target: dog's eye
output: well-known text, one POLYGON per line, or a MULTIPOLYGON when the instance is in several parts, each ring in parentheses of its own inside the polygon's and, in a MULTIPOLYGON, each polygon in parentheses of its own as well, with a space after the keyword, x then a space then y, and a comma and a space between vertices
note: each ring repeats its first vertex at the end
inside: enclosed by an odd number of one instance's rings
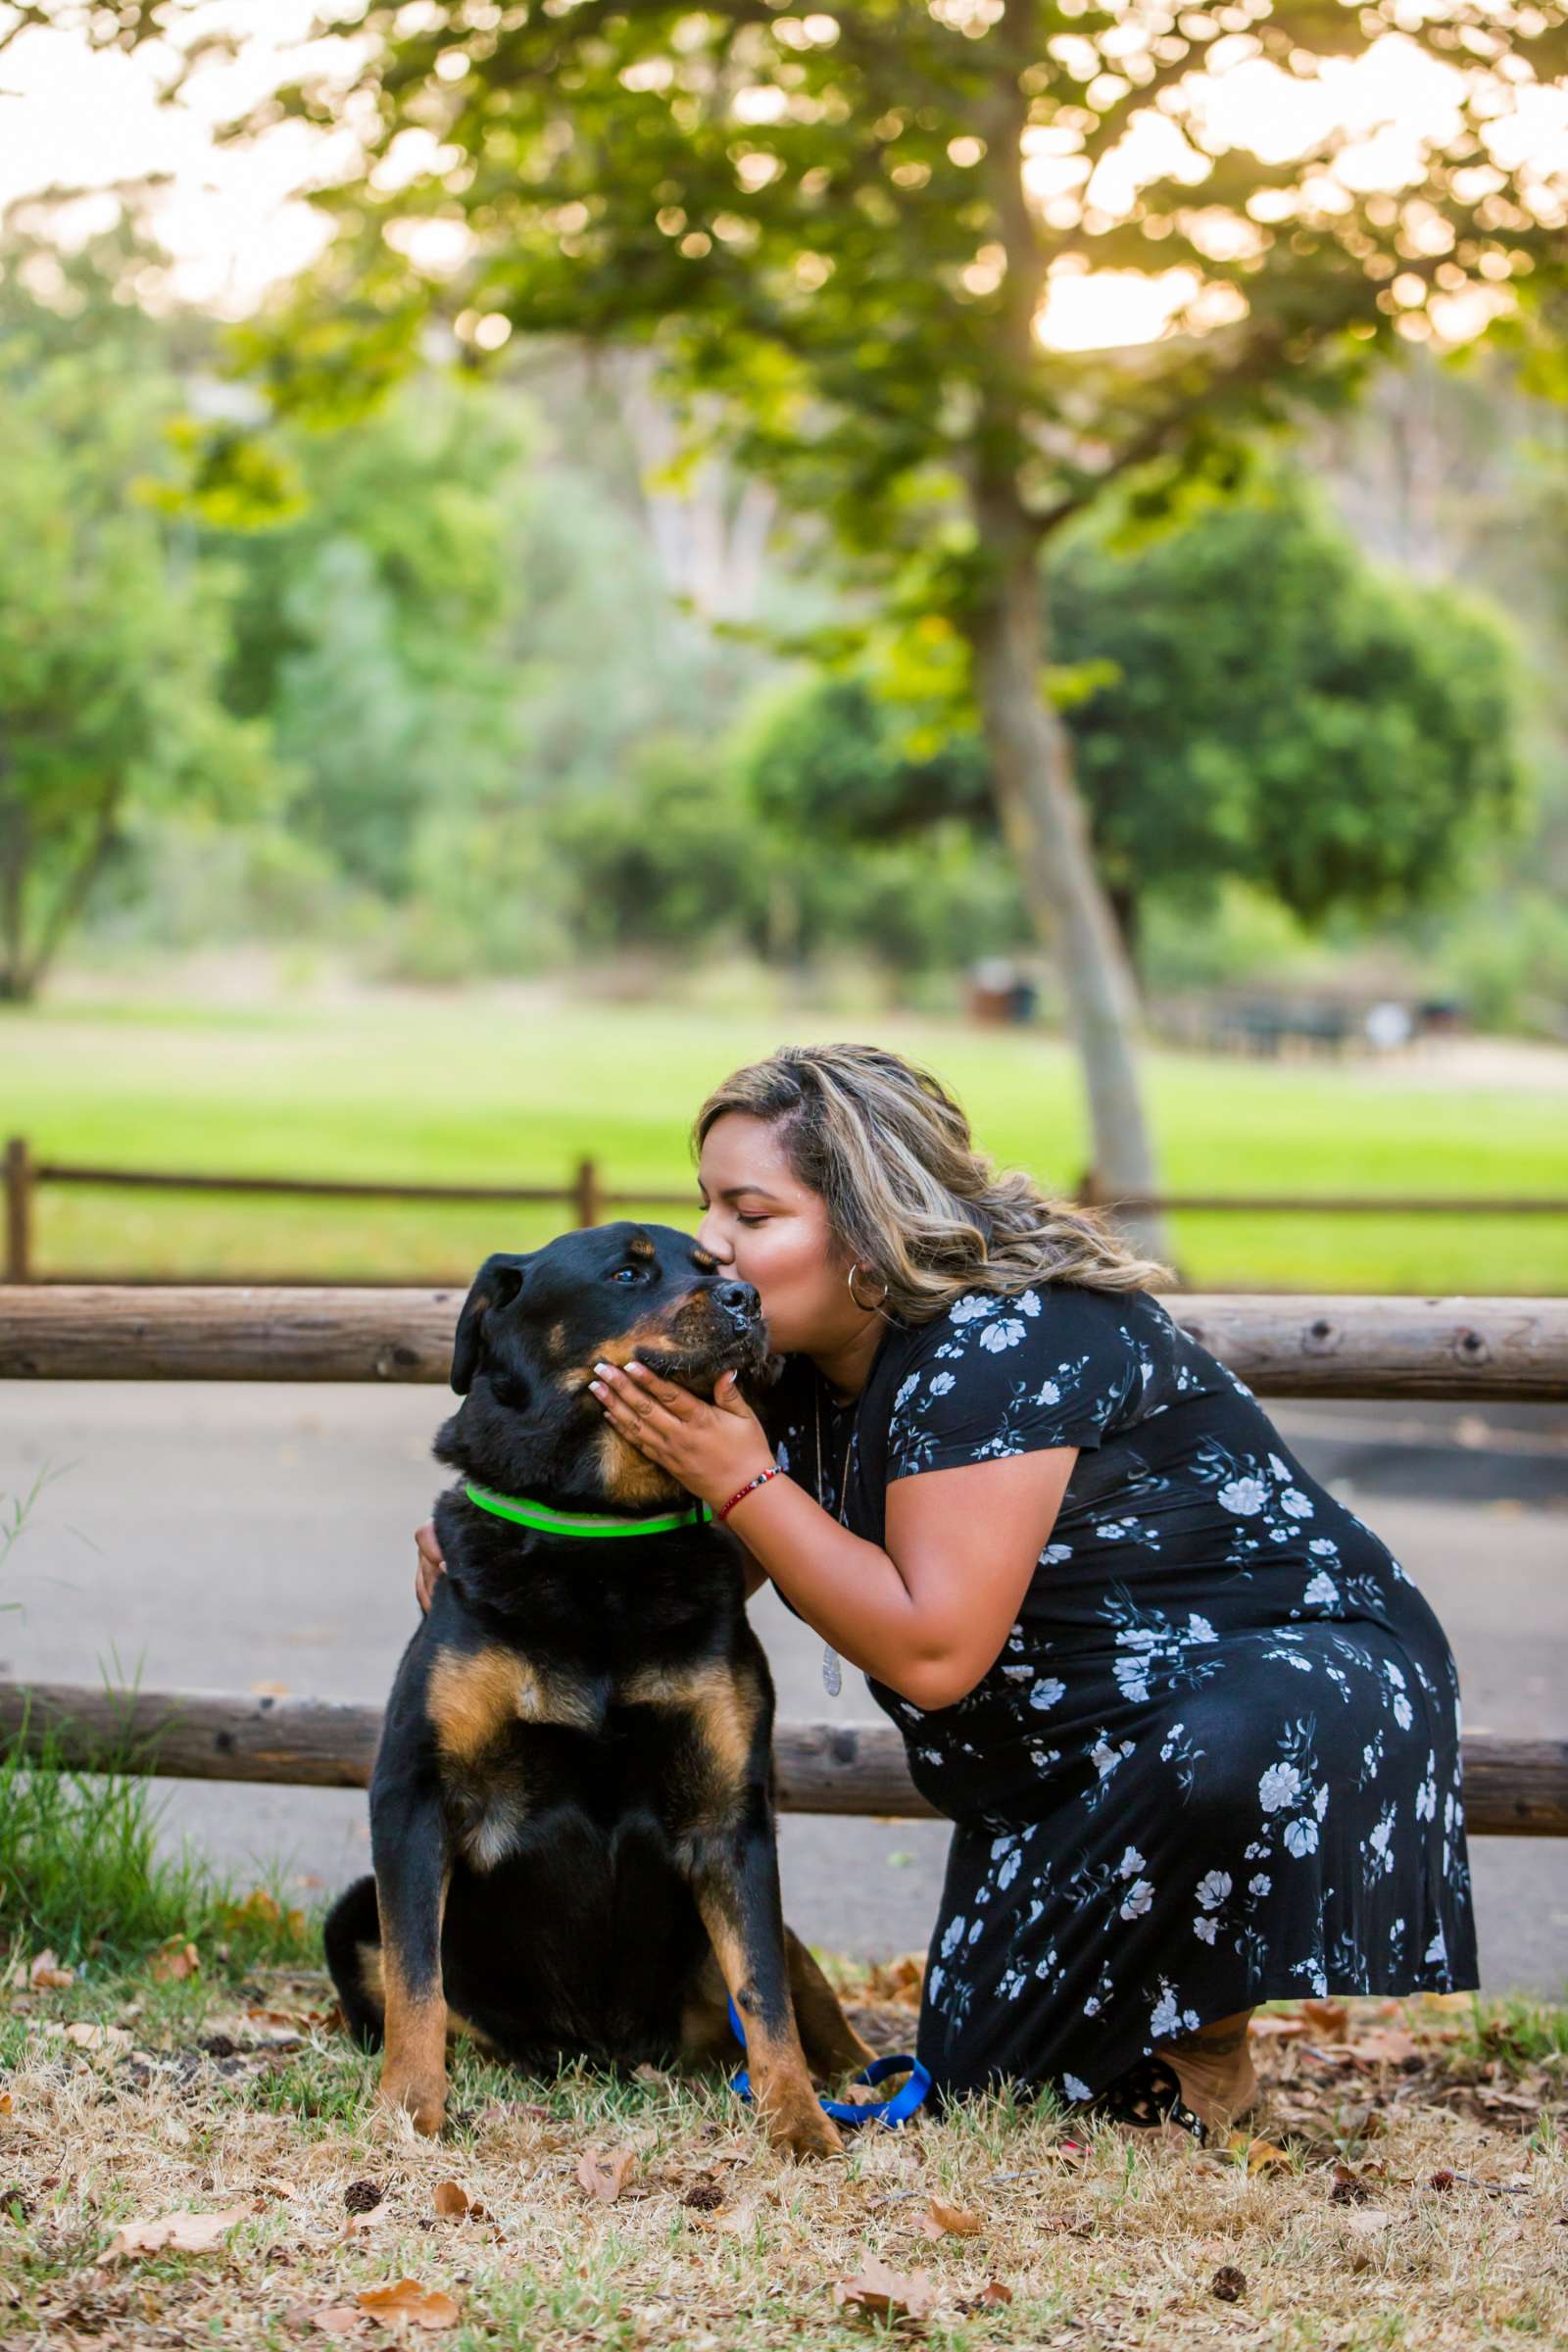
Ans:
POLYGON ((611 1277, 612 1281, 619 1283, 636 1283, 640 1278, 638 1270, 632 1267, 623 1266, 614 1270, 611 1277))

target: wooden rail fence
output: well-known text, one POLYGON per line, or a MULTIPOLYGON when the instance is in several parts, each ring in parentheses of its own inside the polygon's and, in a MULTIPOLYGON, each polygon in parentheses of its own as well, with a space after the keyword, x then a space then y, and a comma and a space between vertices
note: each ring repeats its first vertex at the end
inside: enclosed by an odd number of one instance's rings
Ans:
MULTIPOLYGON (((4 1192, 5 1282, 67 1281, 69 1276, 40 1276, 36 1269, 35 1200, 41 1186, 155 1192, 465 1205, 560 1205, 578 1226, 589 1226, 619 1210, 667 1208, 695 1217, 695 1190, 609 1189, 593 1156, 578 1161, 567 1184, 554 1187, 429 1184, 123 1168, 36 1158, 25 1138, 11 1138, 0 1161, 4 1192)), ((1080 1180, 1073 1197, 1111 1215, 1136 1212, 1365 1215, 1568 1216, 1568 1198, 1538 1196, 1508 1197, 1356 1195, 1113 1195, 1089 1175, 1080 1180)), ((101 1279, 126 1285, 139 1278, 119 1273, 101 1279)), ((217 1277, 212 1287, 227 1287, 234 1277, 217 1277)))
MULTIPOLYGON (((0 1378, 445 1382, 461 1294, 456 1291, 165 1288, 21 1285, 0 1289, 0 1378)), ((1263 1396, 1462 1398, 1556 1401, 1568 1398, 1568 1299, 1178 1296, 1168 1301, 1174 1317, 1263 1396)), ((0 1741, 34 1756, 48 1736, 61 1762, 88 1770, 103 1762, 170 1777, 364 1787, 379 1734, 380 1709, 342 1701, 205 1691, 149 1691, 0 1683, 0 1741)), ((902 1737, 892 1726, 787 1722, 774 1733, 779 1800, 785 1810, 905 1817, 931 1812, 908 1777, 902 1737)), ((1568 1741, 1469 1738, 1464 1744, 1468 1820, 1476 1834, 1568 1836, 1568 1741)))

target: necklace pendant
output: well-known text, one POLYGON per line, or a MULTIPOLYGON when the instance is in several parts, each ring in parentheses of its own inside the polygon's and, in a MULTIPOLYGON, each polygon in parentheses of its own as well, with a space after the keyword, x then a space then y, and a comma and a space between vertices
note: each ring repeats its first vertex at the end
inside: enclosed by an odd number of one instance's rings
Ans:
POLYGON ((838 1697, 842 1689, 842 1677, 839 1657, 831 1645, 824 1645, 822 1664, 822 1676, 824 1688, 829 1696, 838 1697))

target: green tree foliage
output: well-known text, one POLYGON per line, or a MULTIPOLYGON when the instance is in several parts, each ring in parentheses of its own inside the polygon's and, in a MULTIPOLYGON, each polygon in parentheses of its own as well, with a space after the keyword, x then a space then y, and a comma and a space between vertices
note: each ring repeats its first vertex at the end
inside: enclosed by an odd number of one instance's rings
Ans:
POLYGON ((1136 1193, 1155 1180, 1132 1046, 1136 999, 1088 842, 1066 730, 1038 688, 1054 647, 1037 590, 1040 547, 1112 484, 1133 478, 1152 503, 1195 479, 1234 479, 1246 439, 1308 402, 1341 400, 1397 335, 1427 335, 1444 303, 1506 295, 1516 318, 1563 286, 1562 197, 1513 124, 1533 85, 1568 69, 1568 22, 1561 7, 1455 3, 1439 12, 1284 0, 1262 8, 1125 11, 1025 0, 873 0, 802 15, 747 0, 706 6, 393 4, 353 8, 364 64, 353 93, 323 75, 295 101, 305 116, 336 128, 351 105, 367 145, 365 169, 338 197, 342 236, 316 299, 272 340, 267 364, 280 399, 334 403, 381 385, 430 307, 453 309, 481 349, 489 317, 522 330, 648 339, 704 423, 833 533, 842 558, 899 617, 950 630, 981 713, 999 815, 1037 919, 1059 948, 1086 1071, 1102 1176, 1136 1193), (1413 48, 1458 69, 1457 105, 1394 193, 1346 169, 1332 108, 1298 156, 1266 164, 1209 126, 1203 72, 1258 57, 1299 83, 1396 27, 1413 48), (1189 275, 1168 335, 1132 357, 1047 349, 1035 326, 1055 278, 1098 264, 1189 275), (413 216, 466 221, 474 239, 467 270, 421 272, 413 216), (1162 118, 1161 176, 1139 188, 1118 172, 1124 138, 1142 116, 1162 118), (396 187, 376 167, 408 130, 432 140, 429 175, 396 187))
POLYGON ((99 257, 83 256, 66 268, 47 250, 14 234, 5 245, 0 292, 0 997, 24 1000, 35 992, 133 819, 148 810, 200 804, 237 813, 261 805, 275 785, 263 727, 236 719, 220 701, 222 667, 229 652, 228 580, 197 550, 190 531, 162 511, 161 494, 174 483, 167 429, 178 410, 174 383, 153 364, 138 325, 70 340, 62 324, 91 312, 104 281, 99 257))
MULTIPOLYGON (((1280 474, 1245 500, 1206 506, 1185 524, 1131 544, 1112 526, 1081 531, 1060 545, 1050 563, 1048 592, 1068 672, 1100 682, 1067 698, 1066 713, 1098 859, 1131 946, 1143 903, 1152 897, 1202 908, 1228 877, 1251 884, 1307 924, 1408 913, 1449 896, 1484 844, 1516 818, 1524 794, 1511 643, 1495 619, 1447 589, 1423 587, 1367 564, 1298 480, 1280 474)), ((780 704, 750 745, 748 785, 774 825, 846 843, 910 835, 961 815, 986 824, 992 806, 983 740, 971 729, 931 748, 932 719, 853 675, 816 678, 780 704)))
POLYGON ((1517 818, 1526 790, 1517 730, 1516 662, 1508 636, 1492 614, 1447 588, 1423 586, 1369 564, 1298 485, 1281 483, 1274 494, 1207 508, 1191 523, 1128 554, 1103 535, 1086 535, 1060 550, 1051 573, 1059 647, 1070 662, 1107 657, 1115 676, 1067 713, 1101 864, 1129 932, 1143 897, 1156 893, 1203 905, 1221 877, 1236 876, 1267 894, 1311 927, 1336 914, 1361 919, 1400 915, 1451 895, 1479 848, 1517 818))
MULTIPOLYGON (((353 879, 388 896, 408 890, 421 814, 449 796, 482 808, 511 787, 520 748, 511 636, 516 612, 527 443, 518 406, 481 388, 421 376, 356 430, 289 433, 279 447, 293 497, 275 521, 264 506, 244 531, 214 534, 242 580, 224 690, 237 711, 268 718, 281 754, 302 779, 294 817, 353 879)), ((201 510, 214 511, 210 483, 201 510)))

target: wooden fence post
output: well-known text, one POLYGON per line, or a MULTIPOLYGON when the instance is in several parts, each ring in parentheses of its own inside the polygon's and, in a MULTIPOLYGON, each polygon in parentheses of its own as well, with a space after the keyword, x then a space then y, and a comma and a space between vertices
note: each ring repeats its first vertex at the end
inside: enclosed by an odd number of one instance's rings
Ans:
POLYGON ((33 1182, 31 1158, 25 1139, 14 1137, 7 1142, 4 1160, 6 1245, 5 1251, 6 1280, 12 1284, 24 1284, 31 1279, 31 1218, 33 1182))
POLYGON ((579 1162, 572 1191, 577 1225, 581 1228, 592 1227, 600 1221, 601 1211, 600 1189, 597 1166, 593 1158, 587 1156, 579 1162))

